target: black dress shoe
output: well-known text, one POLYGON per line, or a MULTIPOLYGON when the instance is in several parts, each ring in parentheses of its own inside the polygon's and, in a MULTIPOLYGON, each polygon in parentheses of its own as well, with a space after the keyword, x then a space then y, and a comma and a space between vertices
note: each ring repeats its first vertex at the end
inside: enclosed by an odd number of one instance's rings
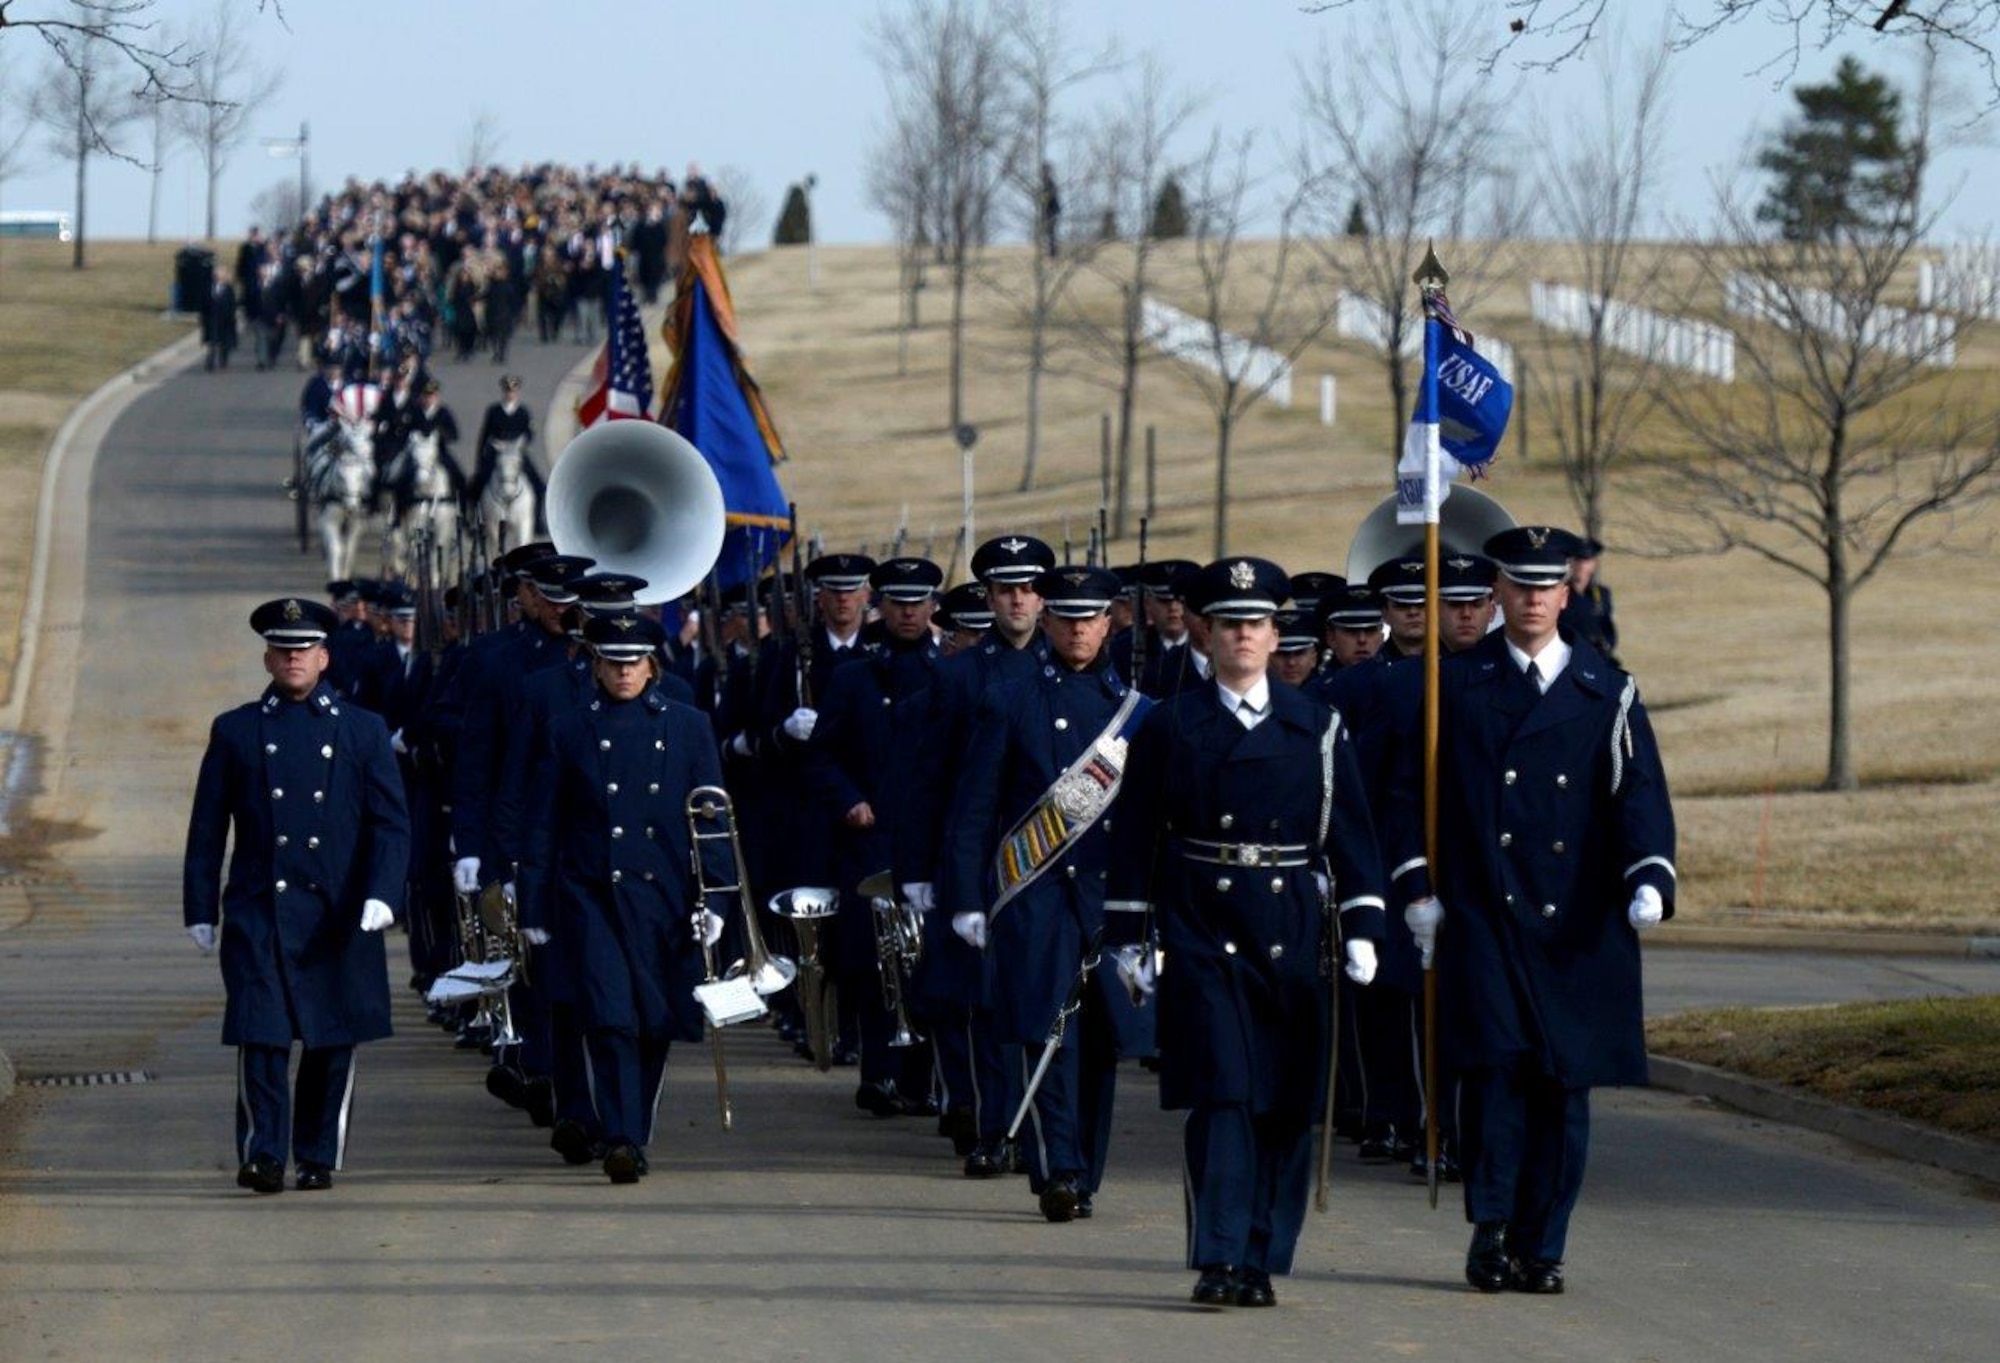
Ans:
POLYGON ((878 1117, 892 1117, 902 1115, 904 1111, 904 1104, 892 1081, 861 1083, 855 1093, 854 1102, 856 1107, 878 1117))
POLYGON ((1215 1310, 1235 1303, 1237 1294, 1237 1283, 1233 1270, 1227 1265, 1213 1265, 1202 1269, 1199 1277, 1190 1297, 1192 1304, 1215 1310))
POLYGON ((1094 1208, 1093 1195, 1089 1193, 1080 1193, 1075 1214, 1076 1219, 1081 1220, 1090 1219, 1094 1214, 1094 1208))
POLYGON ((940 1116, 938 1126, 939 1134, 950 1139, 956 1155, 963 1157, 970 1155, 977 1144, 977 1124, 974 1111, 970 1108, 953 1108, 946 1111, 940 1116))
POLYGON ((831 1049, 831 1064, 836 1067, 851 1067, 859 1064, 860 1057, 859 1050, 852 1045, 836 1044, 831 1049))
POLYGON ((298 1191, 318 1191, 331 1189, 333 1182, 332 1171, 324 1166, 316 1165, 300 1165, 293 1184, 298 1191))
POLYGON ((524 1105, 534 1125, 539 1128, 550 1129, 555 1125, 555 1098, 552 1080, 546 1077, 534 1077, 527 1080, 524 1086, 524 1105))
MULTIPOLYGON (((552 1130, 549 1144, 562 1158, 567 1165, 580 1166, 593 1160, 593 1144, 588 1131, 581 1123, 571 1119, 563 1119, 555 1124, 552 1130)), ((595 1157, 601 1158, 601 1152, 595 1157)))
POLYGON ((1465 1272, 1468 1283, 1483 1293, 1496 1293, 1505 1289, 1510 1282, 1511 1270, 1507 1249, 1507 1223, 1503 1221, 1478 1222, 1468 1253, 1465 1272))
POLYGON ((1273 1307, 1277 1303, 1269 1274, 1263 1270, 1245 1268, 1239 1275, 1235 1304, 1240 1307, 1258 1308, 1273 1307))
POLYGON ((1564 1290, 1563 1268, 1560 1261, 1541 1259, 1527 1260, 1513 1263, 1510 1286, 1517 1291, 1531 1294, 1546 1295, 1562 1294, 1564 1290))
POLYGON ((1081 1195, 1077 1176, 1073 1174, 1058 1174, 1050 1180, 1039 1195, 1039 1206, 1046 1220, 1053 1223, 1065 1223, 1075 1219, 1081 1195))
POLYGON ((966 1157, 963 1168, 964 1175, 969 1178, 985 1179, 1000 1176, 1004 1170, 998 1147, 977 1143, 974 1148, 966 1157))
POLYGON ((1362 1136, 1359 1145, 1359 1158, 1363 1163, 1376 1164, 1396 1161, 1398 1143, 1395 1127, 1391 1124, 1370 1124, 1362 1136))
POLYGON ((1019 1140, 1005 1142, 1002 1152, 1002 1165, 1004 1172, 1017 1175, 1024 1175, 1028 1173, 1028 1163, 1024 1147, 1019 1140))
POLYGON ((485 1082, 488 1093, 512 1107, 524 1109, 527 1105, 527 1081, 521 1071, 508 1064, 493 1064, 488 1070, 485 1082))
POLYGON ((637 1173, 642 1179, 650 1173, 650 1165, 645 1151, 640 1149, 637 1156, 637 1173))
POLYGON ((275 1194, 284 1191, 284 1169, 282 1164, 267 1156, 254 1156, 240 1167, 237 1177, 238 1186, 260 1194, 275 1194))
POLYGON ((621 1144, 611 1148, 603 1159, 603 1171, 613 1184, 632 1184, 637 1182, 640 1176, 639 1172, 640 1156, 637 1148, 629 1144, 621 1144))

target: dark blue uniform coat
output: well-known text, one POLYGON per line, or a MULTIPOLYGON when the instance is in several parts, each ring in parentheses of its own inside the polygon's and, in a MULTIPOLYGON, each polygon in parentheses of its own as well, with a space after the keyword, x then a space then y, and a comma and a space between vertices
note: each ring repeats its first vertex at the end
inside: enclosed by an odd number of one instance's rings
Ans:
MULTIPOLYGON (((1171 1109, 1230 1104, 1304 1123, 1315 1119, 1325 1077, 1329 998, 1321 967, 1326 913, 1313 871, 1331 864, 1343 935, 1382 942, 1382 883, 1377 846, 1350 739, 1342 730, 1333 742, 1333 802, 1326 835, 1320 837, 1325 738, 1332 720, 1330 710, 1291 687, 1271 685, 1271 714, 1250 731, 1225 709, 1212 682, 1154 707, 1133 739, 1116 817, 1110 909, 1152 902, 1165 959, 1156 996, 1162 1106, 1171 1109), (1307 844, 1313 864, 1294 868, 1225 867, 1187 859, 1178 840, 1188 838, 1230 843, 1307 844)), ((1132 941, 1139 914, 1119 911, 1110 930, 1132 941)))
MULTIPOLYGON (((1620 674, 1587 642, 1573 639, 1570 663, 1542 695, 1514 664, 1499 631, 1445 662, 1440 671, 1440 808, 1437 892, 1446 914, 1437 949, 1443 1035, 1450 1053, 1468 1068, 1530 1067, 1570 1087, 1646 1083, 1639 945, 1626 909, 1638 886, 1652 884, 1673 912, 1675 831, 1666 782, 1647 714, 1620 674)), ((1397 869, 1423 858, 1421 754, 1399 761, 1386 843, 1397 869)), ((1424 895, 1432 877, 1420 864, 1396 880, 1399 904, 1424 895)))
POLYGON ((224 713, 214 721, 195 790, 184 860, 184 922, 222 925, 220 955, 227 995, 223 1044, 287 1047, 296 1039, 313 1048, 349 1045, 388 1036, 391 1028, 383 938, 358 928, 364 900, 374 898, 400 909, 411 836, 401 780, 381 721, 373 713, 344 702, 323 682, 304 702, 288 702, 269 688, 262 700, 224 713), (234 843, 223 885, 223 856, 232 832, 234 843))
MULTIPOLYGON (((722 768, 707 717, 649 687, 638 699, 615 704, 600 693, 586 707, 552 716, 524 827, 524 854, 519 885, 523 926, 547 929, 572 973, 571 1001, 585 1030, 611 1030, 657 1040, 701 1040, 704 1014, 691 993, 704 974, 701 948, 690 924, 696 901, 686 800, 693 787, 720 784, 722 768)), ((711 842, 707 850, 712 875, 728 877, 727 852, 711 842)))

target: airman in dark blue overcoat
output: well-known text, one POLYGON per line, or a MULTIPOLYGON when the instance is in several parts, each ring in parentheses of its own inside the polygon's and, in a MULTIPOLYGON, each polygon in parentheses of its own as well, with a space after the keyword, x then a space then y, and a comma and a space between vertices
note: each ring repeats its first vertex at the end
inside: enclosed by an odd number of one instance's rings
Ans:
POLYGON ((261 700, 219 715, 212 727, 194 794, 184 860, 183 921, 202 950, 213 950, 220 924, 221 963, 227 996, 222 1042, 239 1048, 238 1184, 264 1194, 281 1191, 288 1156, 297 1162, 297 1187, 323 1190, 342 1163, 351 1112, 354 1046, 391 1033, 383 938, 402 897, 409 853, 409 826, 402 786, 381 719, 336 697, 322 679, 329 661, 324 642, 338 621, 331 610, 315 602, 285 598, 254 611, 250 624, 266 640, 265 665, 273 680, 261 700), (304 1045, 294 1092, 286 1075, 293 1042, 304 1045), (227 879, 223 880, 224 851, 234 838, 227 879))

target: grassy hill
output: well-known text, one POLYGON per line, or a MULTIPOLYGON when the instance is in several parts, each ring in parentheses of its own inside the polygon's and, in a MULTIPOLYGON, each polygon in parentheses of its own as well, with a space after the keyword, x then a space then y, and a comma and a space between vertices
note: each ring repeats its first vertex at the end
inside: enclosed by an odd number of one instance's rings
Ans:
MULTIPOLYGON (((1813 587, 1747 557, 1641 558, 1659 542, 1663 515, 1635 483, 1613 488, 1604 580, 1617 590, 1625 662, 1636 672, 1659 729, 1682 823, 1682 912, 1709 921, 1994 930, 2000 922, 2000 843, 1988 836, 2000 756, 1989 696, 2000 661, 2000 578, 1989 572, 1993 511, 1955 529, 1956 549, 1894 562, 1855 602, 1855 741, 1865 791, 1836 797, 1811 790, 1825 770, 1826 686, 1825 602, 1813 587)), ((782 475, 808 526, 835 547, 880 546, 905 522, 912 547, 948 558, 960 523, 959 458, 947 428, 945 280, 934 270, 904 370, 899 370, 895 253, 883 248, 821 248, 819 288, 808 290, 803 250, 777 250, 730 263, 731 281, 753 367, 770 398, 792 458, 782 475)), ((1261 403, 1237 431, 1230 492, 1231 550, 1268 555, 1295 571, 1342 566, 1354 526, 1388 491, 1394 432, 1379 363, 1367 349, 1327 336, 1300 359, 1291 411, 1261 403), (1339 426, 1318 424, 1319 374, 1338 379, 1339 426)), ((1023 528, 1061 544, 1066 524, 1080 555, 1098 506, 1100 417, 1114 405, 1107 373, 1071 348, 1045 384, 1042 471, 1035 490, 1016 493, 1023 447, 1026 336, 1002 297, 974 289, 967 408, 981 432, 976 464, 978 533, 1023 528)), ((1214 479, 1214 418, 1186 372, 1157 356, 1143 368, 1140 420, 1157 428, 1159 479, 1150 553, 1209 557, 1214 479)), ((1468 323, 1534 355, 1525 287, 1531 278, 1568 278, 1559 246, 1524 253, 1471 294, 1453 290, 1468 323)), ((1534 432, 1525 461, 1511 437, 1486 489, 1522 520, 1575 521, 1547 435, 1534 432)), ((1953 391, 1999 393, 1994 328, 1981 328, 1964 349, 1953 391)), ((1180 247, 1168 251, 1159 295, 1186 308, 1196 304, 1191 261, 1180 247)), ((1000 250, 988 269, 1019 275, 1026 257, 1000 250)), ((1113 307, 1107 286, 1086 279, 1086 307, 1113 307)), ((1663 451, 1680 443, 1663 425, 1647 434, 1663 451)), ((1135 556, 1129 535, 1113 559, 1135 556)))

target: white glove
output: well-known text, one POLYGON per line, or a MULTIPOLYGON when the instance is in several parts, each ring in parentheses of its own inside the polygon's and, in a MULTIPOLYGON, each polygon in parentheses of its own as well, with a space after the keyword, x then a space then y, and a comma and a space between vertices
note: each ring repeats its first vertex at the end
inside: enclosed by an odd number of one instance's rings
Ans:
POLYGON ((1434 897, 1427 897, 1407 905, 1402 916, 1419 949, 1422 969, 1428 970, 1432 967, 1438 930, 1445 916, 1441 902, 1434 897))
POLYGON ((975 949, 984 949, 988 939, 987 929, 988 921, 984 912, 954 913, 951 924, 954 933, 975 949))
POLYGON ((1160 955, 1156 949, 1147 949, 1141 954, 1133 971, 1133 978, 1143 996, 1149 998, 1155 993, 1157 986, 1157 963, 1160 955))
POLYGON ((935 907, 934 885, 930 882, 903 883, 900 887, 903 901, 920 913, 926 913, 935 907))
POLYGON ((409 750, 404 737, 404 731, 400 727, 391 735, 390 744, 393 752, 398 755, 407 755, 409 750))
POLYGON ((801 706, 783 721, 782 728, 786 735, 801 743, 808 741, 812 735, 817 719, 817 713, 814 708, 801 706))
POLYGON ((203 954, 211 953, 215 949, 217 938, 217 929, 215 925, 206 923, 199 923, 188 926, 187 930, 188 934, 203 954))
POLYGON ((546 929, 538 927, 523 927, 520 934, 529 945, 536 947, 545 947, 551 939, 549 933, 546 929))
POLYGON ((720 939, 724 930, 724 922, 722 918, 711 911, 704 909, 699 914, 700 927, 703 944, 707 946, 714 946, 720 939))
POLYGON ((1313 873, 1317 890, 1323 905, 1330 900, 1332 889, 1332 880, 1326 872, 1317 870, 1313 873))
POLYGON ((472 894, 478 892, 481 861, 476 857, 462 857, 455 862, 453 870, 454 886, 459 893, 472 894))
POLYGON ((1366 940, 1358 939, 1345 942, 1346 965, 1344 969, 1346 977, 1358 985, 1366 986, 1375 978, 1378 965, 1376 949, 1373 943, 1366 940))
POLYGON ((753 755, 747 733, 739 732, 730 740, 729 749, 739 756, 747 758, 753 755))
POLYGON ((1657 888, 1651 885, 1642 885, 1635 893, 1628 909, 1628 920, 1635 931, 1641 932, 1662 921, 1664 914, 1663 900, 1657 888))
POLYGON ((382 900, 370 898, 364 902, 360 922, 361 930, 365 932, 379 932, 390 926, 394 921, 394 913, 390 906, 382 900))

